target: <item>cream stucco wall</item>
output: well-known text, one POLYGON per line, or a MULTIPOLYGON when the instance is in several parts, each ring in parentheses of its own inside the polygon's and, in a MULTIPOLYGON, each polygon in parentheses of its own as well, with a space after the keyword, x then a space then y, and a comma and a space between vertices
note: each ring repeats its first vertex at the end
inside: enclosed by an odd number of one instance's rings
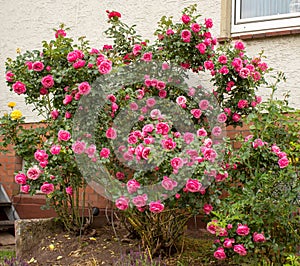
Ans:
MULTIPOLYGON (((5 82, 5 68, 4 63, 7 57, 15 58, 17 47, 22 51, 36 49, 41 49, 41 40, 50 40, 53 36, 52 28, 58 27, 61 22, 72 28, 70 35, 77 37, 84 35, 91 41, 91 46, 100 47, 109 41, 105 39, 103 32, 107 26, 106 22, 107 18, 105 10, 116 10, 122 13, 122 19, 129 24, 137 24, 137 31, 146 39, 153 40, 153 33, 161 16, 170 15, 179 20, 181 10, 190 4, 197 3, 199 11, 202 15, 202 19, 210 17, 214 20, 213 34, 218 37, 220 32, 221 0, 154 0, 148 1, 142 0, 32 0, 0 0, 0 28, 1 32, 0 43, 0 114, 9 109, 5 106, 8 101, 17 101, 19 109, 23 110, 29 122, 36 119, 29 108, 25 108, 22 97, 8 92, 5 82)), ((282 89, 291 91, 293 106, 300 107, 300 95, 299 91, 300 77, 300 36, 293 36, 247 42, 249 54, 254 55, 263 48, 267 56, 269 65, 286 73, 288 81, 282 89)))

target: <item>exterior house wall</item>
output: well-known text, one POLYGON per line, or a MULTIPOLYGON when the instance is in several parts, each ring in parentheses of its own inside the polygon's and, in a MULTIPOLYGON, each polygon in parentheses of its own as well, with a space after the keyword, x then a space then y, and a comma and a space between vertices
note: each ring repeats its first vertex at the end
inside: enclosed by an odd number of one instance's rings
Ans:
MULTIPOLYGON (((164 15, 173 16, 175 21, 180 19, 182 9, 191 4, 197 3, 199 12, 203 16, 199 19, 212 18, 215 24, 212 32, 215 37, 229 37, 225 30, 230 22, 230 17, 229 0, 183 0, 154 0, 150 1, 142 0, 138 1, 128 0, 108 0, 102 1, 90 0, 0 0, 0 18, 1 22, 0 55, 0 116, 8 110, 7 101, 17 101, 17 108, 23 112, 29 122, 37 121, 38 119, 24 103, 24 99, 20 96, 9 92, 5 83, 5 67, 4 63, 7 57, 16 58, 16 48, 20 48, 22 53, 26 50, 41 49, 41 41, 54 38, 53 28, 58 28, 60 22, 71 28, 69 36, 73 37, 86 36, 92 47, 98 48, 110 43, 103 34, 108 25, 107 20, 106 10, 115 10, 121 12, 123 21, 129 24, 136 24, 138 33, 146 39, 153 40, 153 34, 160 18, 164 15)), ((266 62, 276 70, 280 70, 286 73, 287 82, 281 86, 279 95, 290 90, 291 98, 290 104, 294 107, 300 108, 300 34, 294 35, 280 35, 273 37, 248 39, 244 41, 249 55, 256 55, 263 49, 267 57, 266 62)), ((16 185, 9 184, 9 178, 13 184, 13 171, 18 170, 18 159, 11 158, 6 169, 8 173, 0 176, 0 182, 5 181, 5 185, 11 197, 16 191, 16 185)), ((97 205, 102 199, 89 190, 88 201, 93 205, 97 205)), ((209 86, 208 77, 202 74, 201 79, 205 86, 209 86)), ((270 91, 262 87, 260 93, 265 99, 270 91)), ((0 157, 1 171, 6 167, 4 157, 0 157)), ((233 134, 236 130, 230 129, 229 133, 233 134)))

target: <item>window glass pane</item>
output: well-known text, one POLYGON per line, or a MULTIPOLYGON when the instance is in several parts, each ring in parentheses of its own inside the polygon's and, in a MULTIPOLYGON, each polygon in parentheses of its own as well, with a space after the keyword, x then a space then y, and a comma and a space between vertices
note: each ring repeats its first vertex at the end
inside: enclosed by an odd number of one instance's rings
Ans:
POLYGON ((300 8, 300 0, 241 0, 241 19, 251 18, 255 17, 270 16, 275 15, 286 14, 292 12, 300 12, 296 10, 298 9, 296 8, 300 8))

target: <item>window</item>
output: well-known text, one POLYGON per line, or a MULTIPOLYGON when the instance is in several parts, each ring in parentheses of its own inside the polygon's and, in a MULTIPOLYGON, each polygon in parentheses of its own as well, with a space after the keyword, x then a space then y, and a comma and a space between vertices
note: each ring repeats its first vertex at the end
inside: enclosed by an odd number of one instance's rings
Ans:
POLYGON ((271 30, 297 27, 300 27, 300 0, 232 0, 232 14, 231 33, 239 33, 271 30))

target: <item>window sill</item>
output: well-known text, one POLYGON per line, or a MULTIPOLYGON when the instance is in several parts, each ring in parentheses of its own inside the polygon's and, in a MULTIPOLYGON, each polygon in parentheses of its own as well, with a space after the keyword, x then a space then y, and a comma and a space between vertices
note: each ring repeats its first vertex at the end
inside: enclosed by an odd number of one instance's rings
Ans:
POLYGON ((220 37, 217 39, 219 43, 223 43, 227 41, 239 39, 242 40, 262 39, 271 37, 275 37, 291 35, 296 35, 300 34, 300 28, 296 28, 298 29, 283 30, 266 32, 246 33, 234 34, 233 33, 231 37, 220 37))

